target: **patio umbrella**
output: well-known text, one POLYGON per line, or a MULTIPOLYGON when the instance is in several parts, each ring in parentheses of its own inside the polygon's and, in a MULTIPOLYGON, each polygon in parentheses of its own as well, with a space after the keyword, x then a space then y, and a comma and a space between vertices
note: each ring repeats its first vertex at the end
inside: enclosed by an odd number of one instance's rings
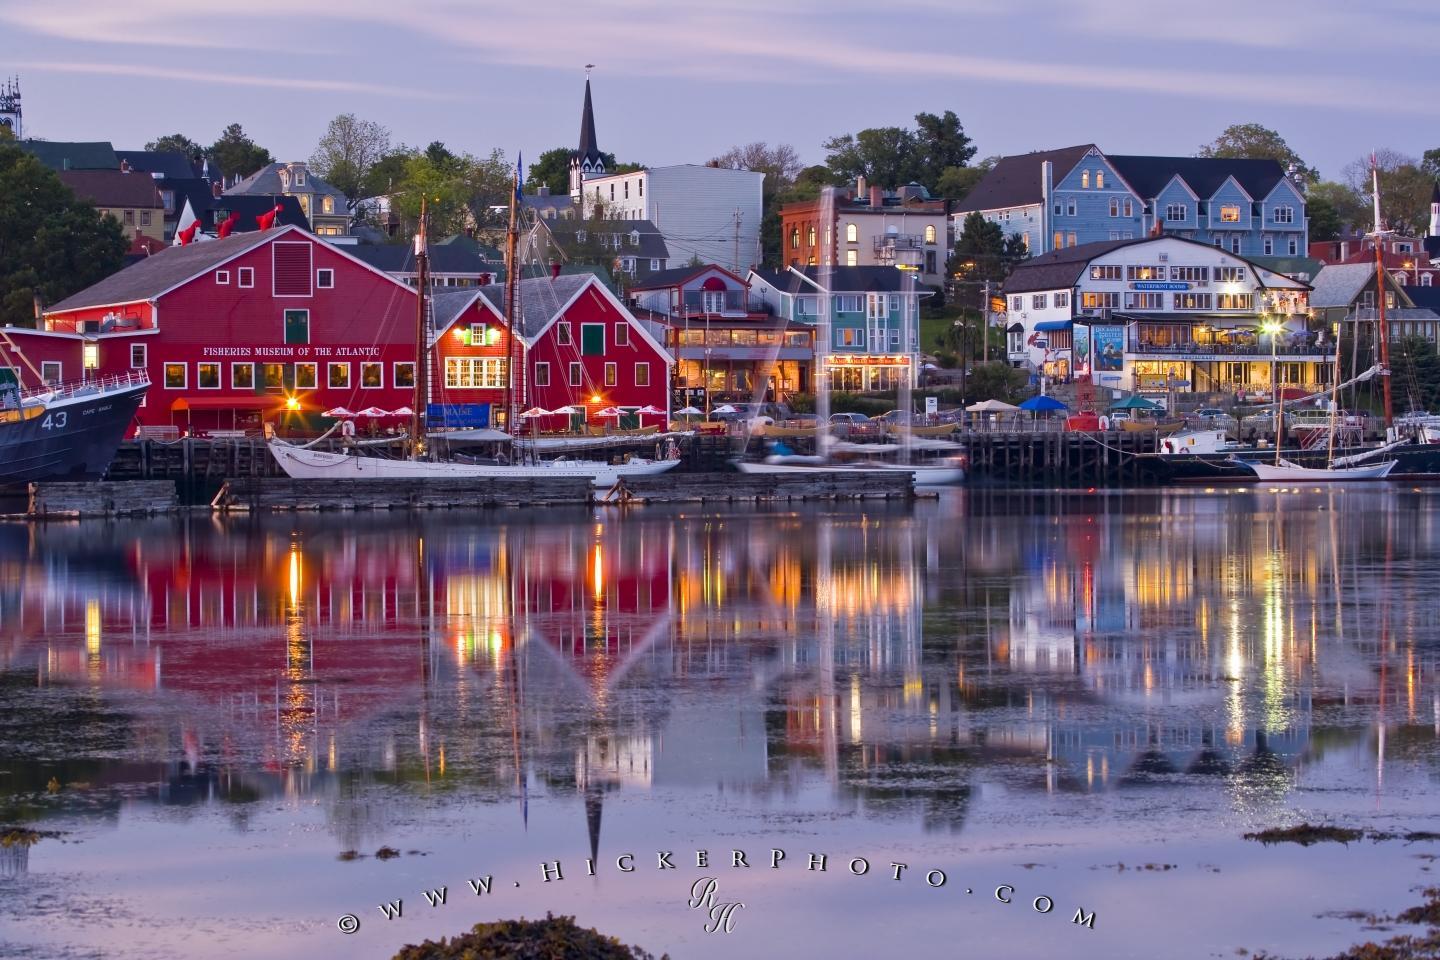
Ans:
POLYGON ((403 406, 390 412, 392 416, 403 417, 412 416, 414 412, 412 408, 408 406, 403 406))
POLYGON ((1160 405, 1133 393, 1132 395, 1112 405, 1110 409, 1137 410, 1153 410, 1160 409, 1160 405))
POLYGON ((1019 409, 1035 412, 1046 412, 1059 411, 1068 409, 1066 405, 1052 397, 1045 395, 1038 395, 1028 399, 1020 404, 1019 409))
POLYGON ((322 416, 330 418, 347 418, 356 416, 353 412, 343 407, 335 407, 323 412, 322 416))
POLYGON ((693 406, 688 406, 675 411, 676 415, 685 416, 703 415, 703 411, 693 406))
POLYGON ((645 405, 634 412, 641 415, 666 415, 666 411, 655 407, 652 405, 645 405))
POLYGON ((731 414, 739 412, 733 405, 725 404, 718 407, 713 408, 711 412, 714 414, 731 414))
POLYGON ((553 412, 539 407, 533 407, 518 414, 519 418, 525 419, 542 417, 552 415, 553 412))
POLYGON ((623 416, 625 412, 615 407, 608 407, 596 412, 595 416, 601 418, 617 418, 623 416))
POLYGON ((991 399, 965 407, 967 412, 991 413, 992 412, 1012 412, 1020 409, 1015 406, 996 399, 991 399))
POLYGON ((391 415, 389 411, 383 409, 376 406, 372 406, 363 409, 355 415, 359 417, 376 418, 387 417, 391 415))

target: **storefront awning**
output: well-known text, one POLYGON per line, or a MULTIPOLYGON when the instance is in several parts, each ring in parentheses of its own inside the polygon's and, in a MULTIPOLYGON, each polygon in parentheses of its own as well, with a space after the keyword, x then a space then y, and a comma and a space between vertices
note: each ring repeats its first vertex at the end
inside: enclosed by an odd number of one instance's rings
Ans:
POLYGON ((172 404, 172 411, 217 410, 267 410, 285 407, 287 398, 282 396, 216 397, 182 397, 172 404))
POLYGON ((1035 329, 1038 331, 1057 331, 1070 329, 1072 325, 1072 321, 1068 320, 1051 320, 1037 323, 1035 329))

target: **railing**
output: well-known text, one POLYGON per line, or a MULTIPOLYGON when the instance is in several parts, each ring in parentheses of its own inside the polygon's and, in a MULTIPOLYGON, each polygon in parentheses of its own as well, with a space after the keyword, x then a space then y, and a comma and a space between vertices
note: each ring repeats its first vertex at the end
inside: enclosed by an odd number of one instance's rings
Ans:
POLYGON ((771 310, 768 304, 762 299, 748 297, 745 291, 736 290, 724 291, 688 291, 683 294, 681 309, 683 315, 762 313, 769 314, 771 310))
POLYGON ((77 395, 87 395, 151 384, 148 375, 144 370, 135 370, 122 375, 118 374, 79 380, 44 384, 32 387, 21 387, 19 393, 22 401, 54 400, 77 395))
POLYGON ((1127 343, 1126 352, 1145 355, 1194 356, 1252 357, 1260 359, 1274 355, 1282 358, 1300 356, 1328 358, 1333 355, 1333 347, 1314 343, 1277 343, 1273 349, 1268 342, 1248 344, 1203 343, 1187 342, 1168 344, 1149 343, 1132 339, 1127 343))
POLYGON ((922 236, 905 234, 887 234, 873 238, 873 249, 878 253, 888 250, 922 250, 925 244, 922 236))

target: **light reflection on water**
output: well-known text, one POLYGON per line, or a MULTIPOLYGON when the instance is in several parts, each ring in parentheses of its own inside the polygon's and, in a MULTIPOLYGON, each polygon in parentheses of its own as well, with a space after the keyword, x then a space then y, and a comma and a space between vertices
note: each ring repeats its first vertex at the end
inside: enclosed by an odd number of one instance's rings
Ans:
POLYGON ((935 943, 957 916, 998 955, 1149 956, 1177 896, 1199 911, 1185 942, 1222 954, 1239 947, 1334 952, 1360 931, 1319 911, 1393 906, 1330 892, 1325 871, 1374 879, 1373 896, 1402 896, 1425 866, 1397 847, 1266 851, 1237 840, 1245 829, 1320 818, 1390 827, 1422 824, 1437 770, 1436 498, 1379 488, 1279 495, 1246 491, 1083 496, 969 492, 904 509, 594 513, 204 519, 0 527, 0 821, 68 833, 0 859, 2 944, 190 956, 195 944, 135 918, 202 919, 217 955, 242 942, 259 956, 372 955, 488 917, 561 910, 660 953, 721 957, 800 929, 796 955, 935 943), (919 880, 896 892, 792 874, 743 875, 750 946, 698 936, 676 881, 600 877, 559 899, 530 881, 539 860, 750 844, 914 861, 1055 896, 1059 921, 962 900, 940 909, 919 880), (476 862, 527 887, 502 899, 384 926, 373 904, 470 875, 476 862), (1272 896, 1278 882, 1294 892, 1294 910, 1253 913, 1236 895, 1272 896), (388 863, 335 857, 384 845, 425 852, 388 863), (1096 932, 1068 925, 1073 907, 1105 906, 1096 932), (342 939, 331 923, 343 911, 362 914, 362 933, 342 939), (1105 866, 1174 863, 1163 878, 1105 866), (878 904, 905 924, 858 924, 878 904), (106 891, 79 909, 78 879, 106 891))

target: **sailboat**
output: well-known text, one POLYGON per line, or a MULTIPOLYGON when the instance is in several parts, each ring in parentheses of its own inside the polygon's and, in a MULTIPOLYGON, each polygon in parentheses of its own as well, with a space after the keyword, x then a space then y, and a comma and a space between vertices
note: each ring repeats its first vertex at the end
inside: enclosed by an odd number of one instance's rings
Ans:
MULTIPOLYGON (((1340 374, 1340 336, 1335 337, 1334 367, 1330 401, 1328 452, 1325 467, 1302 466, 1280 456, 1281 420, 1282 402, 1276 389, 1276 455, 1273 463, 1236 459, 1239 463, 1248 468, 1262 481, 1297 481, 1301 482, 1378 480, 1385 479, 1399 462, 1393 459, 1369 464, 1355 465, 1357 457, 1335 458, 1334 451, 1337 429, 1336 420, 1340 374)), ((1380 215, 1380 199, 1377 166, 1372 158, 1373 193, 1377 276, 1377 341, 1380 347, 1384 393, 1385 419, 1388 431, 1392 421, 1391 390, 1389 379, 1388 334, 1385 312, 1385 275, 1383 263, 1383 233, 1380 215)))
MULTIPOLYGON (((294 444, 273 436, 266 442, 271 453, 284 472, 293 479, 320 480, 347 479, 539 479, 551 477, 588 477, 594 487, 611 488, 625 478, 663 474, 679 465, 678 452, 672 446, 670 458, 650 460, 635 457, 618 464, 593 460, 561 458, 520 463, 467 463, 438 460, 428 455, 423 415, 428 403, 427 366, 432 326, 427 239, 427 217, 423 204, 414 249, 417 273, 416 368, 407 454, 399 459, 380 455, 379 451, 368 449, 365 442, 351 442, 351 448, 338 453, 314 448, 327 434, 307 444, 294 444)), ((516 199, 520 183, 520 169, 517 162, 515 188, 511 196, 505 299, 506 321, 512 331, 518 329, 514 316, 518 278, 516 199)), ((507 367, 513 385, 516 339, 513 335, 507 367)), ((507 428, 517 418, 507 415, 507 428)))

